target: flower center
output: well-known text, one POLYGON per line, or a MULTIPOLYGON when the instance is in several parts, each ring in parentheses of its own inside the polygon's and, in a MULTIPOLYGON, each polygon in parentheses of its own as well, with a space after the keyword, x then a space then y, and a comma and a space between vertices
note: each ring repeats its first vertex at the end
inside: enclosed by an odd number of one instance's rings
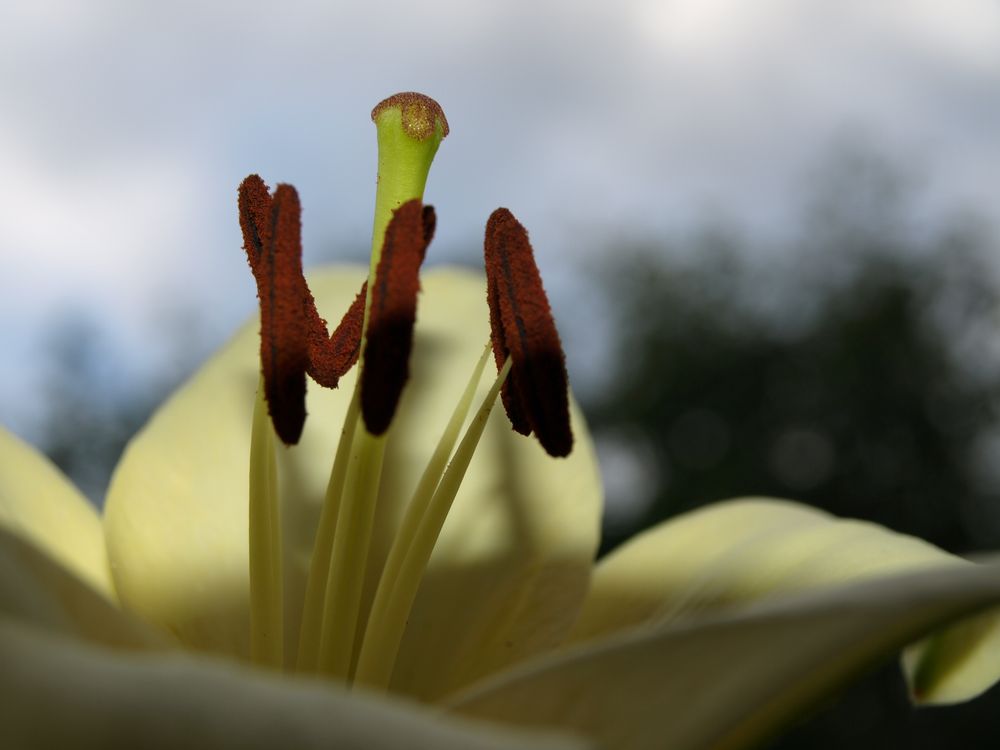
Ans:
POLYGON ((246 252, 258 289, 261 317, 261 381, 253 418, 249 496, 252 659, 259 664, 317 674, 378 690, 388 687, 407 620, 433 550, 499 395, 516 432, 535 435, 549 455, 566 456, 572 448, 564 357, 525 230, 507 209, 499 209, 489 218, 484 246, 491 334, 412 495, 382 568, 370 610, 360 611, 388 431, 408 378, 421 266, 437 222, 432 208, 421 203, 427 171, 448 126, 438 104, 420 94, 399 94, 378 105, 373 112, 379 135, 379 172, 370 274, 341 322, 329 336, 302 272, 300 206, 293 187, 279 184, 272 197, 262 179, 252 174, 239 187, 239 210, 246 252), (306 376, 331 389, 356 362, 360 369, 333 463, 318 526, 306 585, 297 654, 284 654, 283 566, 274 435, 289 446, 299 441, 305 419, 306 376), (499 374, 462 435, 491 349, 499 374))

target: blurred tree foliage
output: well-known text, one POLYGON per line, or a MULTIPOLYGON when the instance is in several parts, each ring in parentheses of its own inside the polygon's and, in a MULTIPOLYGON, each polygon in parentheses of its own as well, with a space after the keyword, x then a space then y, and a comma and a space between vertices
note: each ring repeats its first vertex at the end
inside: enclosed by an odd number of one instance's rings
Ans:
POLYGON ((48 407, 48 418, 43 427, 42 448, 47 455, 96 506, 102 507, 112 471, 128 441, 142 426, 156 407, 177 384, 203 346, 190 334, 182 339, 177 330, 170 329, 164 335, 185 344, 185 350, 176 352, 176 361, 172 367, 152 378, 135 379, 128 377, 121 367, 122 353, 112 351, 104 333, 86 314, 64 316, 53 326, 47 350, 51 353, 46 376, 41 385, 48 407))
POLYGON ((871 255, 860 260, 856 276, 839 288, 806 292, 800 286, 790 297, 815 294, 810 312, 788 299, 787 321, 758 321, 733 292, 712 287, 718 277, 726 287, 745 271, 728 251, 708 249, 700 266, 674 272, 650 256, 636 256, 619 268, 614 287, 620 369, 601 401, 589 409, 597 432, 624 432, 641 441, 660 483, 651 507, 638 522, 638 528, 714 500, 748 494, 790 496, 839 514, 869 519, 924 538, 955 552, 1000 542, 1000 535, 984 533, 983 521, 995 532, 1000 503, 995 487, 985 487, 974 459, 981 444, 996 426, 1000 389, 951 349, 960 336, 976 327, 976 316, 994 319, 998 300, 981 259, 961 244, 942 249, 944 261, 871 255), (947 292, 967 303, 950 331, 940 329, 933 317, 947 292), (959 288, 950 288, 948 262, 962 266, 959 288))
MULTIPOLYGON (((613 268, 602 268, 616 340, 616 370, 600 397, 586 406, 599 444, 625 445, 638 462, 648 503, 631 524, 609 527, 604 551, 657 521, 718 499, 755 494, 795 498, 843 516, 868 519, 958 552, 1000 547, 1000 485, 998 481, 1000 382, 996 361, 1000 301, 990 235, 972 219, 927 228, 908 215, 905 185, 877 163, 854 154, 827 171, 787 248, 756 247, 732 231, 714 228, 695 236, 680 253, 658 245, 615 254, 613 268)), ((908 704, 897 668, 893 667, 853 691, 837 706, 777 743, 777 748, 996 747, 1000 744, 1000 693, 965 707, 915 712, 908 704)))

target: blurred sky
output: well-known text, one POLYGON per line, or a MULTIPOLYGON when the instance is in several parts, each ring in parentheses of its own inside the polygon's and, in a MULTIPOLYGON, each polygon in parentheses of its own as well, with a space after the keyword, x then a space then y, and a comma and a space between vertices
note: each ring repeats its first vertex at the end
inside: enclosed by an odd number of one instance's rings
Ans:
POLYGON ((256 305, 236 222, 235 187, 248 172, 297 185, 303 198, 306 263, 359 256, 369 242, 375 173, 375 134, 368 112, 382 97, 401 90, 417 89, 441 101, 453 129, 440 151, 425 197, 438 208, 438 233, 430 259, 478 260, 484 219, 498 205, 509 206, 530 229, 559 317, 570 318, 581 295, 568 269, 608 246, 601 238, 669 232, 721 212, 759 232, 777 229, 799 208, 797 190, 819 154, 847 133, 859 136, 922 178, 919 201, 928 215, 969 208, 996 222, 1000 178, 1000 3, 990 0, 624 0, 611 3, 535 0, 386 2, 158 2, 95 0, 14 0, 0 4, 0 262, 0 422, 33 440, 46 408, 38 390, 55 325, 67 319, 95 325, 115 360, 108 381, 141 379, 170 366, 182 347, 202 352, 221 341, 256 305))

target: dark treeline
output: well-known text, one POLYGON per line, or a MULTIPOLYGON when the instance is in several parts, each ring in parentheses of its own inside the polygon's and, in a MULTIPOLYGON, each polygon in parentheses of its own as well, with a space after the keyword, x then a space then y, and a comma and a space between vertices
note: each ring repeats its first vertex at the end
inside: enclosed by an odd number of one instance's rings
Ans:
MULTIPOLYGON (((923 228, 907 217, 905 192, 891 174, 863 161, 834 169, 805 213, 802 227, 784 249, 761 250, 735 232, 711 229, 694 236, 680 252, 654 244, 614 253, 614 269, 605 268, 618 368, 601 395, 586 405, 598 440, 625 441, 641 466, 649 502, 631 524, 609 527, 604 552, 641 529, 686 510, 727 497, 762 495, 795 498, 843 516, 867 519, 925 539, 954 552, 1000 549, 999 375, 995 361, 1000 322, 1000 294, 995 281, 997 255, 988 232, 970 218, 923 228)), ((995 747, 1000 735, 1000 691, 964 707, 916 711, 908 705, 898 668, 891 666, 777 744, 776 748, 995 747)))

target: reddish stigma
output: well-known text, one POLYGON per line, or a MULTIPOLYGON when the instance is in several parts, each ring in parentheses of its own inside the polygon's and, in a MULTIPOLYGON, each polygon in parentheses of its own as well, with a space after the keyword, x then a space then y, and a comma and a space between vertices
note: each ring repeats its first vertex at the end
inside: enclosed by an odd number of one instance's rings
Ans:
POLYGON ((503 404, 514 429, 522 434, 534 433, 545 450, 552 456, 567 456, 572 449, 573 439, 569 420, 568 383, 564 355, 526 230, 506 208, 495 210, 487 222, 484 249, 493 348, 498 369, 509 356, 513 365, 502 391, 503 404))
POLYGON ((383 434, 389 427, 405 384, 409 376, 409 360, 412 344, 419 284, 419 270, 434 232, 436 220, 433 208, 414 199, 397 208, 387 228, 373 286, 361 381, 361 408, 366 427, 374 435, 383 434))
POLYGON ((297 193, 291 185, 278 185, 272 198, 263 180, 258 175, 249 175, 239 187, 239 215, 248 261, 256 282, 261 314, 261 363, 269 412, 276 432, 285 444, 294 444, 299 440, 305 420, 306 373, 323 386, 336 387, 339 380, 356 362, 360 348, 365 294, 364 286, 333 335, 327 336, 326 321, 320 317, 302 270, 301 209, 297 193))

